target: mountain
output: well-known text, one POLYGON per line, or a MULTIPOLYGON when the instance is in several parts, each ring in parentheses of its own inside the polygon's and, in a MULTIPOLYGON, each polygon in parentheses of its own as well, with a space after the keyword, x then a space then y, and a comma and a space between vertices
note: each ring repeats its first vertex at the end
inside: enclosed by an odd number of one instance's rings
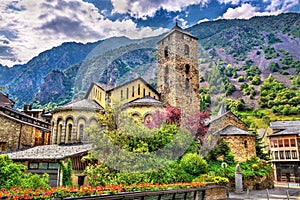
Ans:
MULTIPOLYGON (((297 75, 300 71, 300 14, 289 13, 276 16, 255 17, 248 20, 220 20, 198 24, 186 30, 199 38, 199 50, 200 72, 202 76, 202 81, 201 85, 206 86, 210 85, 210 92, 214 94, 214 90, 224 91, 228 97, 235 99, 243 98, 247 105, 258 107, 259 92, 262 81, 272 73, 275 79, 282 81, 289 88, 292 84, 291 77, 297 75), (247 83, 249 88, 241 88, 242 83, 247 83)), ((25 64, 9 68, 0 65, 0 85, 4 85, 6 89, 15 100, 18 107, 25 103, 35 102, 41 105, 46 105, 50 102, 55 105, 60 105, 72 100, 83 97, 91 82, 98 82, 118 85, 139 76, 150 82, 154 87, 156 82, 156 44, 163 35, 159 36, 135 40, 124 37, 116 37, 93 43, 84 44, 76 43, 65 43, 42 53, 25 64)))

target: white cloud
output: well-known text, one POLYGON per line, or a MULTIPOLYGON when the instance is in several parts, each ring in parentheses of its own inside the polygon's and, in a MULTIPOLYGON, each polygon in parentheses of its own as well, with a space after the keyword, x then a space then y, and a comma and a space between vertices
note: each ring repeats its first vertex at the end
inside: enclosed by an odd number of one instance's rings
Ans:
POLYGON ((238 5, 240 2, 240 0, 219 0, 217 1, 221 4, 227 4, 238 5))
POLYGON ((251 17, 258 16, 277 15, 283 12, 279 11, 281 10, 277 10, 270 12, 267 11, 263 12, 259 12, 257 7, 255 7, 247 3, 246 4, 242 4, 242 5, 236 8, 228 8, 227 11, 218 19, 250 19, 251 17))
POLYGON ((205 18, 200 20, 196 23, 199 24, 204 22, 211 21, 209 19, 205 18))
POLYGON ((269 3, 269 4, 265 10, 271 12, 286 12, 291 8, 299 3, 299 0, 264 0, 264 2, 269 3))
POLYGON ((132 38, 139 38, 157 35, 168 30, 161 28, 155 30, 148 27, 138 28, 136 24, 130 19, 126 19, 114 21, 105 18, 94 5, 80 0, 41 0, 37 1, 27 0, 19 1, 5 0, 0 3, 0 10, 1 14, 0 21, 0 64, 11 66, 14 64, 26 62, 43 51, 59 45, 64 42, 72 41, 81 42, 90 42, 114 36, 126 36, 132 38))
POLYGON ((118 0, 111 0, 113 7, 114 7, 113 12, 115 13, 119 13, 123 14, 128 13, 132 16, 137 18, 141 18, 152 17, 154 16, 157 10, 162 9, 169 11, 180 11, 185 8, 191 5, 196 5, 200 4, 201 6, 205 5, 211 1, 209 0, 189 0, 191 1, 183 0, 175 0, 177 1, 169 0, 157 0, 153 1, 145 0, 126 0, 122 1, 118 0))

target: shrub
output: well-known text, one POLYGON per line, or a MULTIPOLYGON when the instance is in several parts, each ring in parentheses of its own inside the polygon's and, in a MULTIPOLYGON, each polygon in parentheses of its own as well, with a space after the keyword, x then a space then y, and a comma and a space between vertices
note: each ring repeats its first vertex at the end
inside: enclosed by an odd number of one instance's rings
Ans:
POLYGON ((208 168, 208 164, 207 164, 206 160, 202 159, 204 158, 195 153, 186 153, 181 160, 180 164, 183 169, 188 173, 192 175, 197 175, 195 176, 202 174, 206 172, 208 168))

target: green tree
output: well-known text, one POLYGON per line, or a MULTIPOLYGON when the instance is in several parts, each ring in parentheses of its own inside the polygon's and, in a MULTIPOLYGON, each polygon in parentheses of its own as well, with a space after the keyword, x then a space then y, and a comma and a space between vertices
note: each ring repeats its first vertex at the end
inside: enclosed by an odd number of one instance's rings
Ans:
POLYGON ((38 175, 34 175, 30 173, 24 173, 27 169, 25 165, 18 163, 14 163, 7 155, 3 154, 4 155, 0 155, 0 188, 4 188, 9 189, 13 187, 21 186, 21 187, 25 188, 29 187, 34 189, 42 187, 45 188, 49 188, 48 181, 49 175, 45 174, 41 179, 38 175))

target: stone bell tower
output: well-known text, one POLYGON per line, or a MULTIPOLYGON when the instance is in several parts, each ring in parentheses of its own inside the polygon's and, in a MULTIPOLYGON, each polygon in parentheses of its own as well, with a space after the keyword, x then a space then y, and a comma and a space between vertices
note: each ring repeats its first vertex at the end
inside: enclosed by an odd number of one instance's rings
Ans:
POLYGON ((195 112, 200 110, 199 91, 199 81, 198 58, 198 38, 197 38, 181 28, 176 24, 166 36, 157 43, 158 52, 158 78, 157 87, 158 91, 161 95, 161 100, 169 104, 170 106, 181 109, 183 115, 195 112))

